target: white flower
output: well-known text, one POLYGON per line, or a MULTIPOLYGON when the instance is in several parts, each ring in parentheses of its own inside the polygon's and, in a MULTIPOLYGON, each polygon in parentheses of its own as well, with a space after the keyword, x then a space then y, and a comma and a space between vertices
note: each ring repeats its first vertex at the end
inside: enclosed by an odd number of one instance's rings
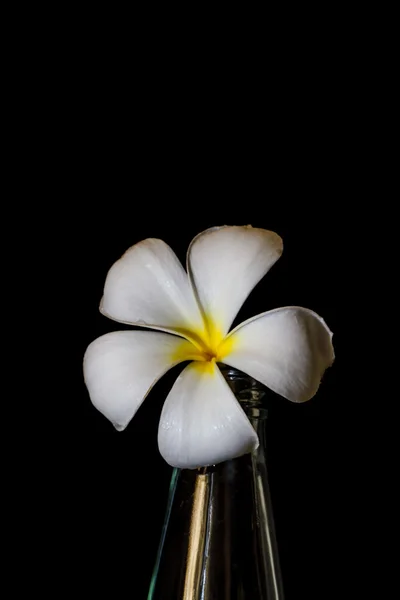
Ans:
POLYGON ((120 430, 126 427, 153 386, 168 369, 183 361, 191 360, 176 380, 164 404, 159 424, 158 441, 161 454, 170 465, 182 468, 194 468, 218 463, 250 452, 258 446, 257 435, 217 366, 219 361, 245 372, 277 393, 294 402, 308 401, 316 392, 325 369, 333 363, 332 334, 321 317, 308 309, 297 307, 280 308, 255 316, 228 333, 233 320, 250 292, 281 255, 283 247, 281 238, 276 233, 251 227, 227 226, 213 228, 200 233, 190 244, 187 255, 187 273, 169 246, 159 239, 147 239, 131 247, 111 268, 107 276, 100 310, 106 316, 116 321, 158 330, 150 332, 136 330, 115 332, 104 335, 90 344, 84 357, 84 377, 93 404, 120 430))

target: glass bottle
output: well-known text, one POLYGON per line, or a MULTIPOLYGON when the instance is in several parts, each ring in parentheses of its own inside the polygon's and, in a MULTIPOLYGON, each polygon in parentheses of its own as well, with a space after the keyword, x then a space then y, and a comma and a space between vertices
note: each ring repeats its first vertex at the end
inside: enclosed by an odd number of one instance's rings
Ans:
POLYGON ((259 437, 259 446, 253 453, 209 467, 193 470, 173 469, 164 525, 147 600, 283 600, 283 594, 268 484, 265 452, 266 446, 266 388, 252 378, 235 369, 220 365, 226 380, 249 418, 259 437))

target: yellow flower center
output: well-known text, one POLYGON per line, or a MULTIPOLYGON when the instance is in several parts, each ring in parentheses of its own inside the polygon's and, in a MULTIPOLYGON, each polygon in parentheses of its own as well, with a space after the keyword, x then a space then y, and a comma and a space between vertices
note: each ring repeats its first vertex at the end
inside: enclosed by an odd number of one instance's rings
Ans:
POLYGON ((231 351, 234 343, 233 339, 229 337, 223 336, 221 328, 211 319, 205 317, 205 324, 203 329, 193 330, 179 329, 178 332, 186 336, 191 341, 189 342, 182 340, 182 345, 174 352, 174 360, 179 361, 191 360, 205 362, 222 362, 224 357, 231 351))

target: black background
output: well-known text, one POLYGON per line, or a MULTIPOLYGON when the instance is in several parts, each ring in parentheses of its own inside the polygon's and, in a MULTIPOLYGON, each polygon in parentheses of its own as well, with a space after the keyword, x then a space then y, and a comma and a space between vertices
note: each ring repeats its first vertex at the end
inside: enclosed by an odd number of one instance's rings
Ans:
POLYGON ((194 77, 189 70, 170 71, 161 54, 148 70, 137 59, 133 72, 104 56, 91 60, 89 51, 67 81, 61 78, 54 87, 54 129, 50 136, 47 186, 55 198, 45 217, 51 220, 52 245, 60 267, 49 258, 50 279, 53 273, 57 323, 49 347, 64 357, 48 386, 58 390, 53 402, 52 445, 43 449, 43 458, 55 483, 46 504, 52 513, 55 547, 64 547, 59 589, 71 588, 91 597, 103 592, 119 598, 145 599, 162 526, 171 469, 157 453, 157 425, 162 403, 182 367, 175 368, 156 385, 126 430, 119 433, 91 404, 82 377, 82 360, 87 344, 104 333, 126 328, 100 315, 98 308, 107 271, 129 246, 147 237, 159 237, 171 246, 183 263, 190 239, 209 226, 243 223, 276 231, 284 240, 284 254, 247 300, 234 323, 278 306, 297 305, 319 312, 333 332, 336 361, 326 374, 318 394, 309 402, 299 406, 277 397, 270 408, 267 452, 270 481, 286 600, 336 597, 333 584, 342 578, 339 548, 348 532, 342 515, 350 509, 346 490, 349 475, 345 443, 350 425, 347 417, 351 400, 343 391, 344 305, 350 304, 349 279, 354 265, 353 238, 348 213, 357 185, 353 175, 357 161, 352 149, 355 126, 350 99, 344 100, 345 80, 340 87, 332 85, 333 67, 322 63, 309 72, 292 57, 287 70, 269 72, 269 83, 239 61, 237 74, 194 77))

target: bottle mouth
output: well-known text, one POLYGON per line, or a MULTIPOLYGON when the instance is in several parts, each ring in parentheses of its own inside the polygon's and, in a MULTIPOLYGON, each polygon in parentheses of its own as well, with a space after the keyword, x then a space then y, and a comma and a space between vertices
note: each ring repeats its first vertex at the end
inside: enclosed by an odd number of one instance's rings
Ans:
POLYGON ((220 363, 219 367, 224 377, 235 396, 245 410, 248 415, 250 411, 251 416, 258 417, 267 417, 267 405, 266 398, 268 390, 264 385, 245 373, 235 368, 220 363))

